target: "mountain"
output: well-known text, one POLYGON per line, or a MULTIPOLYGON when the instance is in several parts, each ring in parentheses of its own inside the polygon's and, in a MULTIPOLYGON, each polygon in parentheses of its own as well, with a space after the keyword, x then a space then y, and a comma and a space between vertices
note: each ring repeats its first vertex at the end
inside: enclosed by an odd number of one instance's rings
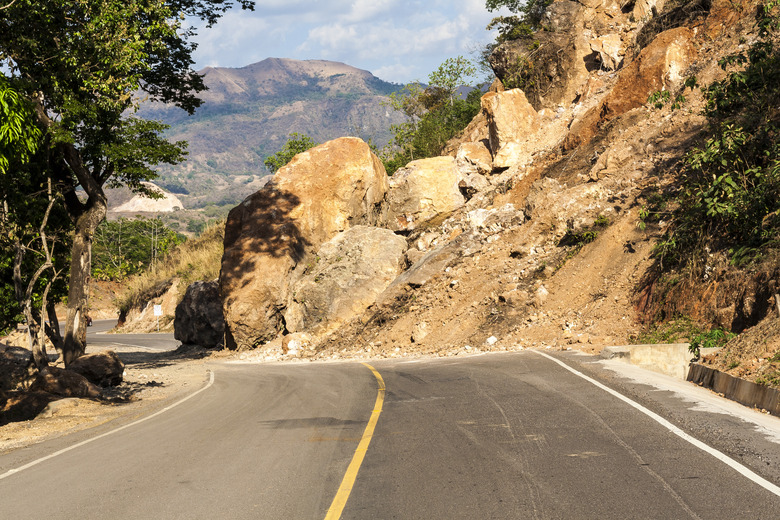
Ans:
POLYGON ((391 139, 390 125, 401 122, 404 117, 386 107, 387 95, 403 87, 379 79, 368 72, 342 63, 320 60, 299 61, 288 59, 271 58, 240 68, 207 67, 201 71, 208 89, 199 96, 205 101, 192 117, 173 106, 147 103, 139 112, 139 116, 162 121, 172 126, 166 135, 172 140, 185 140, 189 142, 189 157, 185 163, 172 167, 162 167, 157 184, 176 194, 187 208, 203 207, 209 204, 235 204, 260 187, 262 177, 268 174, 263 164, 264 159, 279 150, 292 132, 304 133, 319 143, 343 136, 358 136, 381 148, 391 139))

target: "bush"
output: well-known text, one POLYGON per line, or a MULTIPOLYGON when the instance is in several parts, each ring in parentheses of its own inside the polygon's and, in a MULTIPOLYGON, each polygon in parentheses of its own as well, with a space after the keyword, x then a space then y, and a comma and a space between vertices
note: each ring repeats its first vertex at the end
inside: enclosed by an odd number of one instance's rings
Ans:
POLYGON ((773 41, 778 31, 778 17, 774 15, 775 1, 765 5, 759 20, 759 37, 747 51, 727 57, 720 62, 721 67, 730 72, 726 78, 713 84, 704 90, 706 105, 705 112, 710 122, 709 136, 702 145, 691 150, 685 157, 681 180, 681 189, 677 197, 679 208, 676 212, 673 225, 655 250, 659 259, 668 266, 684 265, 703 253, 705 246, 734 252, 777 245, 780 208, 780 115, 777 109, 777 101, 780 97, 780 54, 773 41))

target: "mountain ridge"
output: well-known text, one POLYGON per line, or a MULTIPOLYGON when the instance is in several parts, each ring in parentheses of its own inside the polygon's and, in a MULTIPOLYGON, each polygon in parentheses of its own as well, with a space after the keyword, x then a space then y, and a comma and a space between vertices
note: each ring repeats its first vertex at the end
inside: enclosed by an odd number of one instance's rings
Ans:
POLYGON ((317 142, 324 142, 342 136, 358 136, 380 148, 391 140, 390 126, 404 121, 402 114, 389 110, 387 96, 403 86, 381 80, 369 72, 343 63, 325 60, 295 60, 287 58, 268 58, 239 68, 207 67, 200 71, 208 88, 200 94, 203 104, 192 117, 172 105, 146 104, 139 110, 139 117, 159 120, 171 126, 166 135, 171 140, 186 140, 189 144, 189 158, 181 165, 161 167, 157 184, 179 195, 186 208, 197 208, 212 204, 220 205, 235 204, 258 189, 260 179, 268 173, 263 163, 266 158, 280 149, 293 131, 307 135, 317 142))

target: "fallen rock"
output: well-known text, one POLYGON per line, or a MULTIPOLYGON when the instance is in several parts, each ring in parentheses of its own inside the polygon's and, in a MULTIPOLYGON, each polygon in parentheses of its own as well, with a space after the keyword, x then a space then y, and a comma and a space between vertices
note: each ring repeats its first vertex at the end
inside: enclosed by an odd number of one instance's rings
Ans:
POLYGON ((377 299, 376 306, 381 307, 390 305, 410 287, 415 288, 423 285, 439 274, 443 273, 447 267, 454 265, 460 258, 471 255, 479 249, 481 243, 477 234, 465 233, 459 235, 452 240, 433 249, 427 253, 410 268, 395 279, 377 299))
POLYGON ((176 308, 174 323, 174 338, 182 343, 190 345, 198 345, 210 348, 214 348, 223 343, 224 333, 224 322, 221 302, 219 296, 219 285, 217 280, 207 282, 197 280, 188 287, 182 300, 176 308))
POLYGON ((287 331, 294 332, 317 329, 317 332, 326 332, 363 311, 375 302, 377 296, 402 272, 405 265, 406 240, 387 229, 363 226, 355 226, 324 243, 317 252, 316 261, 302 276, 291 284, 291 297, 284 314, 287 331))
POLYGON ((462 143, 457 151, 456 162, 459 172, 463 175, 475 174, 485 175, 490 174, 493 168, 492 163, 492 155, 489 146, 489 140, 483 141, 462 143))
POLYGON ((622 58, 622 41, 619 34, 607 34, 591 40, 589 42, 591 49, 599 55, 603 69, 608 70, 617 70, 621 64, 622 58))
POLYGON ((117 355, 115 351, 103 351, 98 353, 86 354, 81 356, 73 361, 67 366, 67 370, 74 372, 83 376, 91 383, 104 387, 118 385, 123 381, 124 365, 117 355))
POLYGON ((225 343, 227 348, 249 348, 269 341, 285 328, 283 313, 289 299, 290 273, 300 264, 313 260, 313 253, 324 242, 355 225, 374 225, 384 223, 384 201, 388 186, 388 179, 381 161, 373 154, 367 144, 357 138, 340 138, 315 147, 294 157, 290 163, 279 170, 272 181, 230 212, 225 229, 224 252, 219 282, 225 322, 225 343))
POLYGON ((454 158, 450 156, 441 156, 413 161, 395 173, 389 181, 387 223, 388 228, 395 231, 409 231, 425 226, 434 226, 439 224, 453 212, 464 204, 465 200, 458 187, 460 179, 454 158))
POLYGON ((522 90, 518 88, 499 93, 486 93, 482 99, 482 110, 485 112, 489 127, 489 137, 490 148, 493 156, 492 167, 496 169, 504 169, 517 164, 527 162, 530 157, 530 152, 522 149, 522 144, 540 129, 540 121, 537 113, 528 101, 522 90))
POLYGON ((42 368, 30 388, 31 391, 40 391, 67 397, 96 398, 100 398, 102 394, 100 388, 89 381, 82 375, 73 371, 52 366, 42 368))

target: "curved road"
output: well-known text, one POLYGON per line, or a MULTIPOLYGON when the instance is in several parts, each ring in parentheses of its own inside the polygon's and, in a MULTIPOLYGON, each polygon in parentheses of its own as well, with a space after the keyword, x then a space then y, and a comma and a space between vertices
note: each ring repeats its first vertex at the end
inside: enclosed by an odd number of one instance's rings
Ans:
MULTIPOLYGON (((379 419, 341 518, 359 519, 664 518, 777 518, 780 510, 780 425, 773 433, 721 412, 697 411, 678 396, 616 376, 590 358, 562 353, 549 357, 533 351, 446 359, 374 362, 387 387, 379 419), (677 435, 636 407, 644 405, 744 466, 729 465, 677 435), (638 404, 633 406, 581 375, 601 381, 638 404), (748 468, 762 484, 746 478, 739 468, 748 468)), ((213 384, 190 399, 154 417, 65 452, 21 471, 8 472, 89 438, 88 431, 0 456, 0 518, 163 518, 221 518, 324 519, 375 407, 378 383, 370 369, 358 363, 321 363, 317 364, 212 364, 213 384)))

